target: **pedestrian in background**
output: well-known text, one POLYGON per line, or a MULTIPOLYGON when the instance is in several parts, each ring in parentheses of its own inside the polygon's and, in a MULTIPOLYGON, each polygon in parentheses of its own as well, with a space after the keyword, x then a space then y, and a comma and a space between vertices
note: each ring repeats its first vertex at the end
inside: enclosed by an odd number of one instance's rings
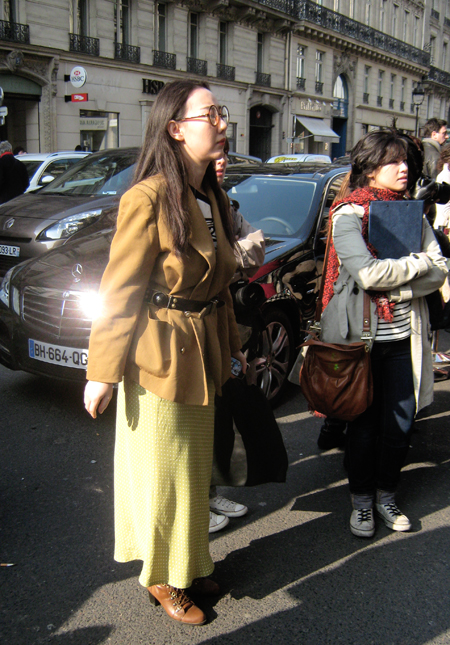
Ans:
POLYGON ((447 129, 447 121, 440 119, 430 118, 423 127, 423 134, 424 162, 423 173, 432 179, 436 179, 438 172, 438 163, 441 152, 441 148, 448 138, 447 129))
MULTIPOLYGON (((231 214, 233 222, 233 231, 236 243, 234 249, 238 269, 233 277, 232 283, 242 279, 247 280, 255 274, 264 261, 265 253, 265 243, 264 234, 261 229, 257 230, 248 223, 239 211, 237 202, 231 201, 231 214)), ((247 506, 218 495, 216 486, 212 485, 210 489, 210 518, 209 533, 220 531, 227 526, 230 518, 243 517, 248 511, 247 506)), ((232 426, 228 428, 230 436, 218 436, 217 419, 217 410, 216 412, 215 455, 218 449, 225 453, 231 453, 221 455, 229 470, 232 448, 234 441, 234 430, 232 426)), ((229 142, 227 138, 226 140, 222 156, 215 161, 215 169, 219 185, 222 187, 228 163, 229 142)), ((229 381, 223 386, 222 397, 232 396, 231 384, 229 381)), ((225 430, 221 424, 221 434, 225 430)))
POLYGON ((100 290, 104 314, 92 324, 84 406, 93 417, 105 410, 111 398, 114 383, 119 383, 116 430, 115 467, 115 557, 117 561, 144 560, 139 582, 148 589, 152 603, 161 603, 170 617, 180 622, 199 625, 207 621, 204 612, 193 603, 190 594, 219 594, 219 585, 206 577, 215 569, 209 551, 209 495, 213 447, 214 395, 230 376, 231 353, 246 369, 228 285, 235 271, 234 242, 228 199, 218 186, 213 162, 222 155, 229 115, 226 106, 219 106, 206 83, 188 80, 167 84, 158 95, 151 112, 132 188, 121 198, 117 227, 100 290))
POLYGON ((353 511, 350 520, 350 531, 357 536, 372 537, 375 531, 374 509, 391 530, 406 531, 412 527, 409 519, 397 507, 395 495, 408 449, 415 414, 423 407, 431 403, 433 396, 433 380, 428 309, 424 296, 438 289, 446 279, 447 267, 432 230, 425 219, 421 252, 397 259, 378 260, 376 250, 368 241, 369 205, 374 200, 395 201, 403 199, 408 187, 408 144, 402 136, 391 130, 367 133, 356 145, 351 156, 350 195, 334 206, 331 214, 332 238, 324 291, 321 338, 324 342, 339 343, 361 342, 364 290, 368 290, 371 300, 371 361, 374 391, 372 405, 347 427, 346 458, 353 511))
POLYGON ((23 194, 29 185, 29 180, 27 171, 25 165, 20 161, 14 157, 11 144, 7 141, 2 141, 0 144, 0 204, 5 203, 17 196, 23 194))

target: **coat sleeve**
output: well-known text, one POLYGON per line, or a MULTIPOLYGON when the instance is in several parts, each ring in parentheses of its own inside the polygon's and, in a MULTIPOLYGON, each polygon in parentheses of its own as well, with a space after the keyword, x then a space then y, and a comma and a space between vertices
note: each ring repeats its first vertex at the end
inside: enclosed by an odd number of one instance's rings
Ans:
POLYGON ((235 246, 235 255, 238 266, 238 270, 233 279, 233 281, 242 277, 249 278, 253 276, 264 262, 265 252, 265 241, 262 229, 257 230, 248 223, 239 211, 232 207, 232 212, 234 224, 234 231, 237 238, 235 246))
POLYGON ((432 266, 432 260, 425 252, 414 254, 397 259, 388 259, 380 260, 373 257, 367 248, 361 233, 362 227, 361 218, 355 213, 340 213, 338 217, 333 217, 333 239, 336 252, 340 261, 358 284, 365 290, 392 290, 405 284, 416 278, 428 273, 432 266))
POLYGON ((90 339, 87 378, 91 380, 109 383, 119 382, 123 377, 127 355, 150 276, 157 256, 160 251, 159 239, 155 215, 157 208, 150 198, 139 186, 135 186, 123 195, 120 202, 116 232, 111 245, 109 262, 102 278, 99 295, 101 306, 101 314, 93 323, 90 339))

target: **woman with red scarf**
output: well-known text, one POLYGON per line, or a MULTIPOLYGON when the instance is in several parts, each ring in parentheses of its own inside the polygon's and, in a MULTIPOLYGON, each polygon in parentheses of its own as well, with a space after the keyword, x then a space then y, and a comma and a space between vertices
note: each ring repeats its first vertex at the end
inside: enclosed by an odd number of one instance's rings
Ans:
POLYGON ((423 407, 431 403, 433 396, 433 379, 428 311, 424 296, 438 289, 446 279, 447 267, 433 233, 425 218, 421 252, 397 259, 377 259, 377 251, 368 241, 369 205, 374 200, 394 201, 404 199, 408 186, 407 141, 392 129, 370 132, 358 142, 351 154, 350 194, 335 204, 331 214, 332 240, 324 290, 324 310, 321 321, 322 341, 340 343, 361 342, 364 290, 368 291, 371 301, 371 360, 374 388, 373 404, 361 415, 348 425, 346 453, 350 491, 353 509, 350 520, 351 533, 363 537, 373 537, 375 530, 374 510, 390 529, 404 532, 411 528, 410 520, 397 508, 395 494, 408 449, 415 414, 423 407))

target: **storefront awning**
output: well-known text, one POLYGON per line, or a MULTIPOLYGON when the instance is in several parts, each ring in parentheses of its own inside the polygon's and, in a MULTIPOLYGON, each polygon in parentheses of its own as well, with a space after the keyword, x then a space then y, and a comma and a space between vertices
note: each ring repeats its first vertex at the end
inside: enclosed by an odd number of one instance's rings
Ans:
POLYGON ((322 119, 300 116, 296 116, 298 122, 312 134, 315 142, 335 143, 339 143, 340 137, 330 128, 326 125, 322 119))

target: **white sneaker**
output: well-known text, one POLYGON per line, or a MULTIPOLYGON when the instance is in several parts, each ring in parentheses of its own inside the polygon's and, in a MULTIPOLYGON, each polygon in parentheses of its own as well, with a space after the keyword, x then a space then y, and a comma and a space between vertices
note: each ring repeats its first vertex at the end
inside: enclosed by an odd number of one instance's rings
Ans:
POLYGON ((214 513, 210 511, 209 533, 217 532, 221 530, 227 526, 229 522, 229 518, 225 516, 214 513))
POLYGON ((369 508, 370 509, 357 509, 353 510, 350 520, 350 529, 353 534, 360 537, 365 537, 369 538, 373 536, 375 532, 375 525, 373 509, 369 508))
POLYGON ((221 496, 217 496, 214 498, 209 500, 210 510, 219 513, 228 517, 240 517, 244 515, 248 512, 248 507, 230 500, 221 496))
POLYGON ((384 520, 387 527, 395 531, 407 531, 411 529, 411 522, 398 508, 394 502, 384 504, 376 504, 377 515, 384 520))

